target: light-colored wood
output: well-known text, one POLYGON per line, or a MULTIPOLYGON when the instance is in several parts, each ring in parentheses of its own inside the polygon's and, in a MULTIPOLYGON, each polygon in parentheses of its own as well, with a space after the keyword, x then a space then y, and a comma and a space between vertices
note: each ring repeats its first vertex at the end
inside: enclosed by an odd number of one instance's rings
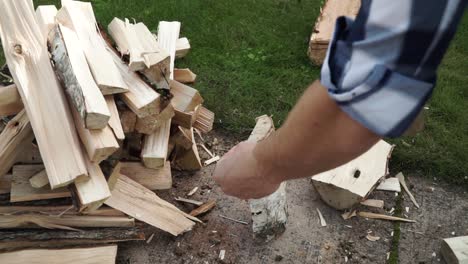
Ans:
POLYGON ((45 169, 44 169, 39 172, 35 174, 29 179, 30 185, 34 188, 40 188, 44 187, 49 184, 49 181, 45 169))
POLYGON ((160 49, 157 41, 146 26, 143 23, 131 24, 127 18, 124 22, 118 18, 114 18, 108 26, 108 32, 113 38, 117 45, 117 47, 121 54, 128 55, 130 56, 129 63, 129 68, 133 71, 143 70, 157 64, 166 59, 169 55, 167 51, 160 49))
POLYGON ((75 228, 102 227, 133 227, 135 224, 134 219, 125 216, 121 217, 107 216, 94 216, 72 215, 55 216, 45 215, 40 213, 36 214, 27 213, 25 214, 2 215, 0 218, 0 229, 12 229, 35 228, 60 229, 65 230, 74 230, 75 228))
POLYGON ((174 96, 171 102, 175 109, 184 112, 194 111, 196 107, 203 103, 203 99, 200 94, 197 90, 191 87, 181 83, 177 81, 171 81, 171 92, 174 96))
POLYGON ((189 199, 180 197, 176 197, 174 200, 185 203, 193 204, 199 206, 200 206, 204 203, 203 202, 194 200, 193 199, 189 199))
POLYGON ((218 156, 216 156, 212 158, 205 161, 204 160, 204 165, 207 166, 208 166, 220 160, 220 157, 218 156))
POLYGON ((122 111, 120 116, 120 120, 122 127, 124 133, 131 133, 135 131, 135 127, 137 122, 137 117, 135 113, 129 110, 124 110, 126 111, 122 111))
POLYGON ((155 91, 147 84, 142 80, 140 76, 130 70, 128 66, 113 52, 111 52, 111 55, 115 64, 116 64, 119 71, 128 87, 128 92, 120 94, 120 97, 132 111, 140 117, 144 117, 160 113, 161 102, 161 98, 160 94, 155 91))
POLYGON ((210 132, 213 128, 214 121, 215 119, 215 115, 214 113, 203 106, 201 106, 193 127, 197 129, 202 133, 206 133, 210 132))
POLYGON ((55 18, 58 11, 55 5, 41 5, 36 8, 36 16, 38 23, 38 24, 41 28, 41 31, 45 40, 48 38, 49 33, 55 26, 56 25, 55 18))
POLYGON ((8 123, 0 135, 0 177, 6 174, 11 168, 15 162, 19 154, 30 145, 34 137, 31 125, 25 111, 23 110, 18 114, 10 121, 8 123))
POLYGON ((119 113, 116 105, 115 100, 113 95, 106 95, 105 98, 107 105, 108 109, 109 109, 111 114, 109 122, 109 126, 112 130, 113 131, 115 136, 119 141, 123 141, 125 138, 125 136, 120 119, 119 113))
POLYGON ((79 141, 65 97, 64 92, 58 83, 49 60, 49 56, 45 42, 34 12, 32 3, 27 0, 19 0, 15 1, 0 1, 0 33, 7 62, 21 96, 43 158, 51 186, 55 188, 69 184, 78 178, 86 177, 87 173, 84 161, 84 157, 79 146, 79 141), (49 144, 52 139, 55 144, 49 144))
POLYGON ((59 22, 75 31, 79 40, 79 44, 83 50, 95 81, 103 94, 111 94, 127 92, 128 88, 112 59, 105 43, 98 31, 96 21, 91 3, 76 1, 66 1, 62 6, 56 17, 59 22))
POLYGON ((410 198, 414 205, 418 208, 420 208, 420 207, 413 195, 410 191, 406 184, 405 178, 402 172, 401 172, 397 174, 396 177, 399 181, 399 182, 407 194, 410 198))
POLYGON ((447 264, 468 264, 468 236, 463 236, 461 237, 456 237, 444 239, 442 243, 441 252, 442 255, 447 264))
POLYGON ((145 166, 148 168, 156 169, 164 166, 167 158, 169 138, 170 134, 171 123, 171 119, 167 119, 162 126, 157 129, 155 133, 145 136, 141 157, 145 166))
POLYGON ((52 190, 50 189, 50 185, 47 185, 41 188, 35 188, 30 185, 29 179, 36 174, 44 170, 44 165, 15 165, 13 168, 10 198, 10 202, 19 202, 41 200, 53 199, 57 198, 70 197, 70 193, 67 188, 63 187, 52 190))
POLYGON ((388 162, 393 146, 381 140, 366 152, 353 160, 343 165, 336 168, 316 175, 312 177, 312 183, 324 202, 336 209, 341 210, 350 208, 362 201, 375 187, 381 178, 385 177, 388 173, 388 162))
POLYGON ((363 201, 362 200, 361 204, 366 206, 378 208, 384 208, 384 201, 382 200, 371 199, 367 199, 363 201))
POLYGON ((109 206, 121 211, 132 217, 168 232, 174 235, 178 235, 187 231, 191 230, 195 223, 189 219, 196 220, 196 219, 181 211, 171 204, 161 199, 151 191, 127 177, 123 175, 121 175, 117 182, 116 186, 112 192, 112 196, 105 202, 109 206))
MULTIPOLYGON (((286 191, 287 183, 283 182, 278 189, 272 194, 266 197, 259 199, 254 199, 248 200, 253 222, 252 226, 254 235, 258 237, 267 238, 272 235, 276 236, 284 232, 288 218, 287 199, 287 193, 286 191)), ((266 138, 275 131, 274 123, 270 116, 264 115, 256 118, 256 124, 247 141, 254 142, 259 142, 266 138)))
POLYGON ((5 174, 7 175, 0 176, 0 194, 5 194, 10 193, 11 188, 11 184, 12 176, 11 174, 5 174))
POLYGON ((119 145, 110 126, 106 126, 104 129, 96 130, 92 130, 86 129, 84 124, 78 113, 72 108, 72 113, 74 118, 76 129, 82 142, 87 154, 87 158, 94 162, 98 164, 102 161, 106 159, 116 151, 119 147, 119 145))
POLYGON ((0 85, 0 116, 5 116, 14 115, 20 112, 24 107, 20 96, 17 89, 16 85, 12 84, 13 85, 5 86, 5 87, 0 85))
MULTIPOLYGON (((76 211, 73 205, 64 205, 60 206, 54 205, 52 206, 0 206, 0 215, 7 215, 30 214, 40 214, 57 217, 66 215, 69 216, 75 216, 82 215, 76 211)), ((105 207, 93 212, 86 215, 91 216, 99 216, 118 217, 125 216, 125 214, 119 211, 109 207, 105 207)))
POLYGON ((199 207, 195 209, 190 212, 190 215, 196 217, 205 213, 206 213, 211 210, 216 206, 216 202, 214 199, 203 204, 199 207))
POLYGON ((340 16, 345 16, 353 18, 357 15, 361 4, 361 0, 351 0, 347 1, 333 0, 326 0, 321 10, 321 13, 316 22, 310 40, 308 53, 311 60, 316 64, 321 65, 326 55, 328 45, 331 40, 336 20, 340 16))
POLYGON ((105 201, 111 194, 107 182, 103 173, 100 167, 97 163, 93 163, 87 159, 86 163, 89 174, 89 180, 80 182, 75 182, 74 189, 73 189, 78 199, 79 207, 80 212, 88 213, 97 210, 105 201))
POLYGON ((68 27, 59 24, 52 29, 49 35, 49 45, 51 49, 52 58, 57 75, 62 82, 71 106, 78 112, 87 129, 101 129, 107 126, 110 118, 110 112, 105 101, 104 97, 95 82, 91 73, 85 56, 81 48, 77 34, 68 27))
POLYGON ((182 58, 186 56, 190 50, 191 47, 189 41, 186 37, 182 37, 184 38, 179 38, 176 43, 176 58, 182 58))
POLYGON ((177 126, 176 130, 172 133, 171 138, 170 140, 177 146, 179 146, 185 149, 191 149, 193 144, 193 140, 192 138, 190 129, 187 129, 180 126, 177 126))
POLYGON ((121 166, 120 173, 128 177, 147 188, 151 190, 164 190, 172 188, 172 178, 170 162, 166 161, 165 165, 161 168, 155 169, 146 168, 141 162, 120 162, 121 166))
POLYGON ((120 162, 118 162, 112 170, 111 174, 110 175, 107 179, 107 183, 110 191, 112 192, 121 174, 122 163, 120 162))
POLYGON ((108 245, 100 247, 84 248, 60 249, 34 249, 24 250, 0 254, 0 263, 17 264, 22 264, 26 263, 33 264, 61 264, 65 263, 70 264, 115 264, 117 252, 117 245, 108 245))
POLYGON ((157 40, 161 49, 165 50, 169 53, 170 59, 170 80, 173 80, 174 64, 176 52, 176 43, 179 38, 180 30, 181 23, 176 21, 170 22, 164 21, 160 21, 158 28, 158 35, 157 40))
POLYGON ((138 132, 143 134, 150 135, 154 133, 168 120, 174 117, 175 115, 175 111, 171 103, 170 103, 158 114, 157 114, 141 118, 137 118, 135 129, 138 132))
POLYGON ((416 221, 409 219, 398 217, 391 216, 369 212, 358 212, 357 215, 361 217, 373 219, 377 219, 393 221, 399 221, 411 223, 416 223, 416 221))
POLYGON ((320 210, 318 209, 320 208, 316 208, 316 210, 318 214, 321 226, 324 227, 328 226, 327 225, 327 224, 320 210))
POLYGON ((189 133, 192 143, 193 141, 191 148, 187 150, 180 147, 176 147, 176 152, 174 160, 174 167, 180 170, 189 171, 194 171, 199 170, 203 167, 201 161, 198 151, 197 145, 195 140, 193 127, 189 133))
POLYGON ((398 178, 394 177, 389 177, 391 178, 384 179, 376 188, 376 190, 388 191, 397 192, 401 192, 401 189, 400 184, 398 178))
POLYGON ((197 75, 193 73, 190 69, 186 68, 184 69, 174 69, 174 80, 175 80, 181 83, 194 83, 196 80, 197 75))

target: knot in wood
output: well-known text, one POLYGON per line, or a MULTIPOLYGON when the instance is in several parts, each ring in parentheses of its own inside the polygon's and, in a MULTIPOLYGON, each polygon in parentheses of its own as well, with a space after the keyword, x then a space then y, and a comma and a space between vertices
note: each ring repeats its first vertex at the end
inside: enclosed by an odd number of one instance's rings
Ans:
POLYGON ((15 53, 20 55, 23 53, 22 46, 20 44, 16 44, 15 43, 14 48, 15 53))

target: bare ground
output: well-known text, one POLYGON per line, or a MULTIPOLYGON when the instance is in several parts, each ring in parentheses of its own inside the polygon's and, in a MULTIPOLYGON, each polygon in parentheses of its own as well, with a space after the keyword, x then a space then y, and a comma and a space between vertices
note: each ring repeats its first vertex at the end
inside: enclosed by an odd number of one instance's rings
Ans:
MULTIPOLYGON (((253 238, 250 223, 250 214, 247 202, 225 196, 211 178, 214 164, 194 174, 174 172, 174 188, 165 192, 158 192, 159 195, 188 213, 195 206, 179 203, 173 200, 177 196, 185 196, 193 188, 198 186, 200 190, 190 198, 202 201, 217 200, 217 207, 200 218, 205 224, 199 224, 190 232, 177 238, 151 227, 146 228, 147 238, 154 234, 150 242, 132 242, 119 244, 118 263, 136 263, 140 264, 159 263, 305 263, 371 263, 387 263, 387 254, 391 249, 393 226, 392 222, 355 217, 346 221, 341 218, 341 213, 325 205, 314 190, 309 179, 291 181, 288 186, 289 221, 285 233, 270 242, 260 241, 253 238), (327 222, 327 227, 321 227, 316 209, 319 208, 327 222), (249 226, 221 218, 221 215, 248 222, 249 226), (372 236, 379 236, 380 240, 373 242, 366 239, 366 235, 371 232, 372 236), (222 249, 226 251, 224 260, 220 260, 219 254, 222 249)), ((468 235, 468 196, 465 190, 459 189, 418 177, 410 177, 409 181, 413 192, 421 207, 418 211, 404 194, 403 211, 409 218, 419 221, 414 224, 401 224, 402 233, 399 247, 400 263, 440 263, 439 249, 441 239, 446 237, 468 235), (404 208, 409 206, 409 213, 404 208)), ((236 143, 236 139, 221 133, 214 133, 205 139, 207 146, 220 155, 236 143)), ((385 209, 359 208, 363 210, 384 213, 395 206, 396 197, 394 193, 375 191, 370 198, 385 199, 385 209)), ((202 157, 207 158, 202 149, 202 157)))

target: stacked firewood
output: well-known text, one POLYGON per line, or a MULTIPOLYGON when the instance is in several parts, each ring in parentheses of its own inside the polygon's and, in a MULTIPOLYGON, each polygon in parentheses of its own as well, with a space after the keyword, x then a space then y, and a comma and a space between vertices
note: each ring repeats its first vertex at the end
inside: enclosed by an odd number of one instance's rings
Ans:
MULTIPOLYGON (((21 231, 0 235, 0 251, 85 244, 96 244, 145 238, 134 228, 136 219, 176 235, 190 230, 198 220, 158 197, 152 190, 170 189, 172 185, 171 169, 194 171, 202 168, 195 137, 212 130, 214 114, 203 106, 203 99, 198 91, 186 84, 195 82, 196 75, 188 69, 175 69, 175 60, 185 56, 190 48, 188 38, 180 38, 180 22, 160 22, 154 35, 145 24, 115 17, 105 30, 97 25, 91 3, 75 1, 63 1, 59 11, 54 5, 40 6, 34 12, 31 0, 9 0, 0 2, 0 35, 8 65, 2 69, 0 92, 0 118, 0 194, 9 194, 10 202, 0 206, 0 229, 21 229, 21 231), (13 203, 53 199, 71 197, 63 205, 18 206, 13 203), (93 228, 94 239, 85 232, 70 234, 84 228, 93 228), (59 231, 24 231, 25 228, 59 229, 59 231), (109 232, 104 227, 114 227, 109 232)), ((85 251, 97 255, 115 254, 115 246, 85 251)), ((26 252, 0 255, 0 263, 33 253, 26 252)), ((78 249, 53 253, 54 257, 84 254, 78 249)), ((219 158, 214 156, 204 164, 215 162, 219 158)))

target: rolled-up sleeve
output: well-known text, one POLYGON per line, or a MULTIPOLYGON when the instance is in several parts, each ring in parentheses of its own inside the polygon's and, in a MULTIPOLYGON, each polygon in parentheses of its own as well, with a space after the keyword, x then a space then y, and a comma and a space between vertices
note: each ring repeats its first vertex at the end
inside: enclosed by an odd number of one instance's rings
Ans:
POLYGON ((436 82, 437 69, 455 33, 466 6, 467 0, 372 0, 363 0, 360 11, 355 20, 345 17, 337 18, 334 32, 321 72, 321 82, 328 90, 330 95, 337 103, 343 111, 369 129, 382 136, 396 137, 404 133, 431 95, 436 82))

